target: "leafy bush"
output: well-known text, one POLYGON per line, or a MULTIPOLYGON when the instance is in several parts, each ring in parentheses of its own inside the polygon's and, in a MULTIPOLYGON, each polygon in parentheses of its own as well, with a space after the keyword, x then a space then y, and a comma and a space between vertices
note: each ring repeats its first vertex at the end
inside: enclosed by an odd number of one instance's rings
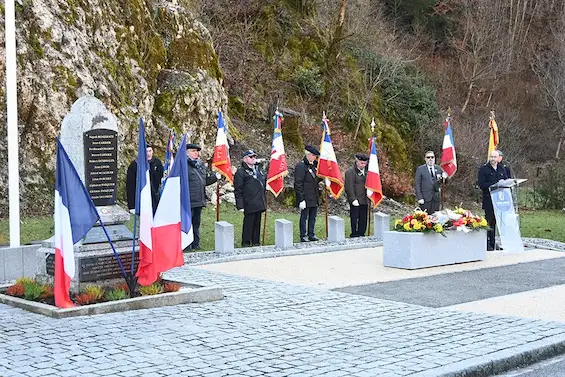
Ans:
POLYGON ((154 295, 158 294, 163 293, 163 286, 158 283, 154 283, 148 286, 141 286, 139 289, 140 294, 143 296, 154 295))
POLYGON ((122 290, 129 295, 130 292, 128 284, 124 282, 118 284, 116 288, 122 290))
POLYGON ((43 293, 40 298, 43 300, 47 300, 55 298, 54 297, 54 289, 53 285, 50 285, 46 284, 42 286, 43 288, 43 293))
POLYGON ((296 72, 293 79, 294 83, 298 88, 299 92, 312 98, 321 98, 324 94, 323 80, 322 79, 318 68, 315 67, 311 68, 307 68, 301 67, 296 72))
POLYGON ((22 283, 17 283, 7 288, 6 293, 8 295, 16 297, 23 297, 25 290, 24 284, 22 283))
POLYGON ((125 290, 118 288, 114 288, 116 289, 112 289, 106 293, 106 296, 105 296, 108 301, 112 301, 121 300, 129 298, 129 294, 124 291, 125 290))
POLYGON ((558 209, 565 208, 565 185, 562 183, 565 182, 565 162, 562 161, 555 163, 545 170, 544 178, 539 182, 539 186, 536 187, 536 201, 541 208, 546 209, 558 209))
POLYGON ((87 305, 92 304, 96 302, 96 297, 91 294, 87 293, 82 293, 78 295, 75 298, 76 303, 80 305, 87 305))
POLYGON ((35 279, 27 277, 23 277, 16 280, 16 284, 23 284, 23 285, 27 284, 31 284, 35 283, 35 279))
POLYGON ((181 286, 177 283, 169 282, 163 284, 163 291, 166 292, 174 292, 179 291, 181 286))
POLYGON ((32 301, 39 301, 39 300, 44 293, 44 286, 36 282, 35 280, 31 279, 31 281, 27 281, 23 284, 25 289, 23 297, 24 299, 32 301))
POLYGON ((100 286, 90 285, 85 288, 83 293, 87 293, 88 294, 96 300, 94 301, 100 301, 104 296, 104 290, 100 286))

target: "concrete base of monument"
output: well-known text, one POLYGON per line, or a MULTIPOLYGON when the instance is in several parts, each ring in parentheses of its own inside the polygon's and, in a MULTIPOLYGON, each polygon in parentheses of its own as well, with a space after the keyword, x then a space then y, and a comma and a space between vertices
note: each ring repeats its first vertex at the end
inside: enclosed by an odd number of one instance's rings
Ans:
MULTIPOLYGON (((124 281, 119 262, 114 253, 109 243, 101 243, 97 244, 74 245, 75 263, 76 268, 75 277, 71 283, 71 293, 76 293, 86 286, 94 284, 97 285, 112 285, 124 281)), ((52 243, 48 242, 42 245, 37 251, 37 261, 36 278, 45 283, 52 283, 54 274, 54 260, 55 250, 52 243)), ((119 241, 113 243, 117 254, 127 275, 130 276, 132 256, 132 241, 119 241)), ((138 247, 136 246, 134 254, 134 272, 137 271, 139 260, 138 247)))
MULTIPOLYGON (((110 313, 142 309, 147 309, 166 306, 171 306, 183 304, 208 302, 220 300, 224 298, 224 296, 221 288, 217 286, 209 286, 207 287, 195 284, 178 282, 182 285, 180 291, 147 296, 143 296, 116 301, 112 301, 70 308, 58 308, 54 306, 38 302, 23 299, 3 294, 0 294, 0 303, 5 304, 39 314, 54 318, 62 318, 110 313)), ((0 286, 1 290, 9 286, 0 286)))

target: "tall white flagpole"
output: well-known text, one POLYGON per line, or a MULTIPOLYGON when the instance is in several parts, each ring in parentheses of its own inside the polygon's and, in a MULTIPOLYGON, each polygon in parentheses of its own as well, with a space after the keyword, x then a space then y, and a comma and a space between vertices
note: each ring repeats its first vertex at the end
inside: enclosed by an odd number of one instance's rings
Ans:
POLYGON ((20 246, 20 204, 19 181, 19 146, 17 102, 17 80, 16 75, 17 71, 16 54, 15 4, 15 0, 5 0, 5 36, 6 58, 6 90, 7 112, 8 146, 8 164, 9 186, 9 203, 10 247, 16 247, 20 246))

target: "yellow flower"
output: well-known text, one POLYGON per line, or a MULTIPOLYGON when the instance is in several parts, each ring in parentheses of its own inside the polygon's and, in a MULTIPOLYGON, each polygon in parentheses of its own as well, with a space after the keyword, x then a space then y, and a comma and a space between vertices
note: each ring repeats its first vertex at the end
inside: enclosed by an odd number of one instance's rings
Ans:
POLYGON ((436 224, 434 227, 435 232, 438 232, 439 233, 443 231, 443 226, 440 224, 436 224))
POLYGON ((402 220, 398 219, 395 221, 395 227, 401 224, 402 224, 402 220))
POLYGON ((416 230, 420 230, 422 227, 420 223, 418 222, 416 222, 413 227, 415 231, 416 230))
POLYGON ((486 220, 487 219, 482 218, 480 222, 480 226, 485 227, 488 225, 488 224, 486 220))
POLYGON ((472 225, 474 229, 475 228, 479 227, 480 224, 475 221, 472 221, 472 225))
POLYGON ((405 223, 407 224, 403 224, 405 225, 403 226, 405 230, 410 230, 410 223, 405 223))

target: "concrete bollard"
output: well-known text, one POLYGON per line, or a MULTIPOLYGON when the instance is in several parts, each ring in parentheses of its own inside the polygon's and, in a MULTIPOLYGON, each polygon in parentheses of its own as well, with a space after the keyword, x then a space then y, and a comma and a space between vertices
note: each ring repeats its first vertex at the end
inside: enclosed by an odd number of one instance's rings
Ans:
POLYGON ((343 242, 345 239, 345 231, 344 220, 337 216, 329 216, 328 221, 328 242, 343 242))
POLYGON ((384 236, 384 232, 389 231, 390 229, 390 217, 389 215, 382 212, 377 212, 373 214, 374 224, 374 236, 382 240, 384 236))
POLYGON ((219 221, 215 223, 215 251, 221 253, 225 253, 234 252, 234 225, 224 221, 219 221))
POLYGON ((280 248, 285 249, 289 248, 293 246, 293 225, 291 221, 284 219, 275 219, 275 246, 280 248))

